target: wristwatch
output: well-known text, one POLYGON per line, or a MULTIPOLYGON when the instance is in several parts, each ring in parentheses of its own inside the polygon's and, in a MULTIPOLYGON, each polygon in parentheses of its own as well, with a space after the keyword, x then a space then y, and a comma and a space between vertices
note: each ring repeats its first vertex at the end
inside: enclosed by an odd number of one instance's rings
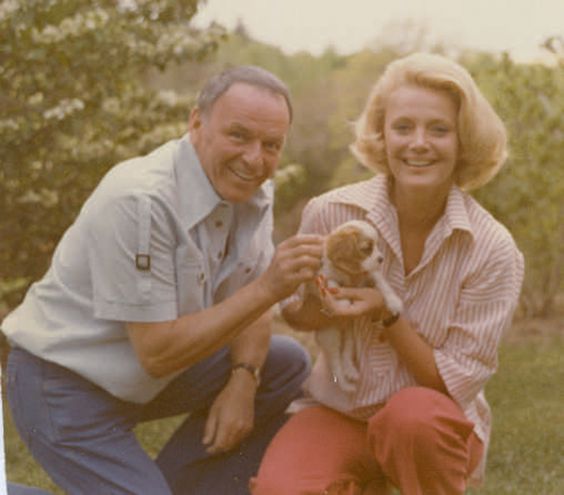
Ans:
POLYGON ((260 385, 261 377, 260 368, 248 363, 243 362, 239 362, 232 366, 232 373, 238 369, 242 369, 245 370, 251 374, 255 380, 257 387, 260 385))
POLYGON ((386 327, 385 328, 389 327, 395 323, 396 323, 400 316, 400 312, 396 312, 392 313, 386 318, 381 321, 382 326, 386 327))

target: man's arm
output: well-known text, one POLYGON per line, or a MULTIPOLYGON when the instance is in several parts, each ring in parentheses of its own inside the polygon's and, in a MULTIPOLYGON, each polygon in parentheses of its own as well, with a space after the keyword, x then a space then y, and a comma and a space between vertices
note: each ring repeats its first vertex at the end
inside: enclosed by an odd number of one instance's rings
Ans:
POLYGON ((156 377, 162 377, 190 366, 230 343, 274 304, 293 293, 300 284, 312 280, 320 266, 322 244, 320 236, 302 235, 290 238, 280 244, 276 250, 273 260, 265 272, 256 279, 216 305, 171 321, 149 323, 133 322, 126 323, 128 334, 139 360, 149 374, 156 377))
MULTIPOLYGON (((238 368, 232 372, 226 385, 218 395, 210 409, 206 423, 203 440, 210 453, 216 453, 229 450, 236 445, 252 431, 255 418, 254 406, 256 391, 259 384, 253 375, 243 368, 238 368)), ((270 311, 263 315, 235 338, 231 345, 231 358, 233 364, 246 363, 259 368, 263 365, 268 351, 271 331, 272 318, 270 311)))

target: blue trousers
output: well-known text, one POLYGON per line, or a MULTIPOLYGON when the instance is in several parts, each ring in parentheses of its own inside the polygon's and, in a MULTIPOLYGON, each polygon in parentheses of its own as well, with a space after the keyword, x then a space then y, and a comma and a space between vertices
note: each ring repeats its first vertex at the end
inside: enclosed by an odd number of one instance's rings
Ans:
MULTIPOLYGON (((270 440, 286 419, 285 410, 288 404, 300 394, 301 385, 309 370, 309 359, 302 347, 288 337, 274 335, 262 373, 262 381, 257 391, 255 409, 255 428, 249 437, 233 451, 217 455, 209 455, 201 442, 208 409, 229 378, 231 365, 229 352, 224 349, 190 368, 176 378, 152 401, 143 405, 121 401, 68 369, 38 358, 19 348, 11 349, 7 366, 7 397, 16 427, 31 453, 58 486, 72 495, 248 495, 248 479, 256 473, 264 451, 270 440), (164 446, 155 460, 151 459, 137 441, 133 429, 140 422, 179 415, 190 413, 164 446)), ((101 361, 100 366, 112 366, 101 361)))
POLYGON ((51 495, 50 493, 40 489, 14 483, 8 482, 7 485, 7 495, 51 495))

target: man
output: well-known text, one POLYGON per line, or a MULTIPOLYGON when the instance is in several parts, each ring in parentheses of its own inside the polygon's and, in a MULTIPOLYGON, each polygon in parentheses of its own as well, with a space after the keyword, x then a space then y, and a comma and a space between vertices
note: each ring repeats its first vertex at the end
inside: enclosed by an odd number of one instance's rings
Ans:
POLYGON ((212 78, 203 89, 189 118, 189 135, 165 144, 148 155, 117 164, 102 180, 60 242, 47 275, 31 287, 22 303, 1 325, 12 346, 8 361, 8 398, 17 427, 29 450, 59 486, 72 495, 118 494, 153 495, 181 494, 247 494, 248 477, 255 472, 264 448, 284 420, 285 408, 297 395, 308 370, 308 356, 292 339, 270 335, 271 306, 291 293, 303 282, 313 278, 321 260, 321 239, 312 235, 287 239, 272 252, 272 188, 269 179, 276 170, 293 114, 287 89, 275 76, 257 67, 237 67, 212 78), (132 430, 139 422, 188 412, 188 416, 153 462, 141 448, 132 430))

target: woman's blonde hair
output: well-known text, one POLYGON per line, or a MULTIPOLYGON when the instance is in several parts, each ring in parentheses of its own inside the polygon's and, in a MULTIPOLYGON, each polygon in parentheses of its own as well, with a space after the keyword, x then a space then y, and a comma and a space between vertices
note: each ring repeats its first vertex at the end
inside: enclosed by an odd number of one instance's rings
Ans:
POLYGON ((368 168, 390 175, 390 171, 387 162, 384 137, 384 125, 386 104, 390 94, 399 87, 405 85, 414 85, 435 90, 446 91, 454 97, 458 105, 458 115, 457 128, 459 143, 459 156, 455 171, 454 182, 463 189, 470 190, 482 186, 492 179, 503 165, 507 157, 507 136, 504 124, 479 89, 469 72, 460 65, 442 56, 430 54, 416 53, 397 60, 389 64, 382 76, 374 86, 363 111, 355 124, 355 140, 350 149, 360 162, 368 168))

